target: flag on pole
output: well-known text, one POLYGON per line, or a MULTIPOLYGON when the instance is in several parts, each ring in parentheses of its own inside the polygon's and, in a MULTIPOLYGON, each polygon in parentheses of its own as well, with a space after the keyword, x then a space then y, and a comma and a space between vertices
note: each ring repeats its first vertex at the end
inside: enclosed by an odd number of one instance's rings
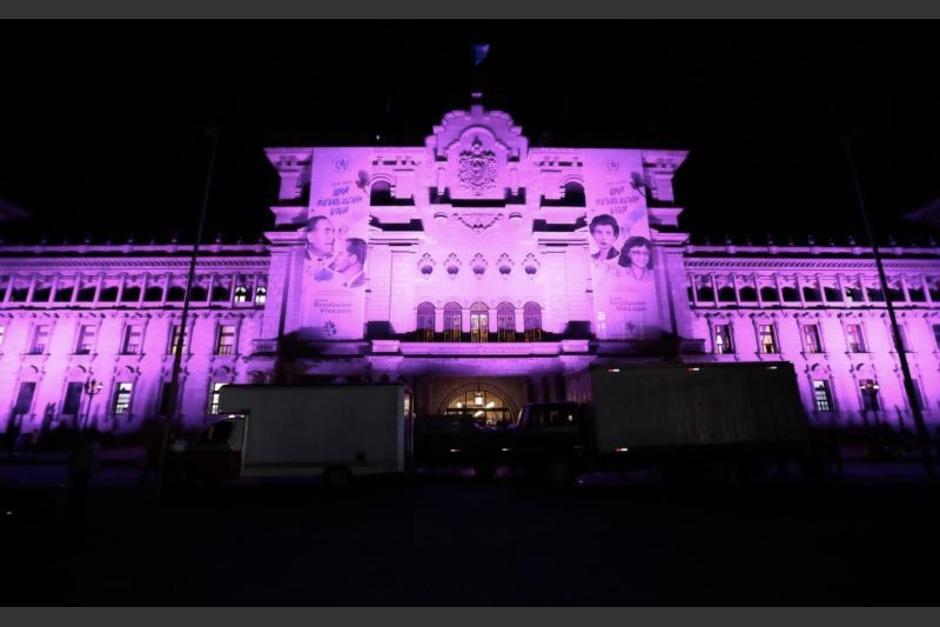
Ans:
POLYGON ((487 44, 477 44, 473 46, 474 56, 474 65, 478 66, 481 64, 488 53, 490 48, 490 44, 486 43, 487 44))

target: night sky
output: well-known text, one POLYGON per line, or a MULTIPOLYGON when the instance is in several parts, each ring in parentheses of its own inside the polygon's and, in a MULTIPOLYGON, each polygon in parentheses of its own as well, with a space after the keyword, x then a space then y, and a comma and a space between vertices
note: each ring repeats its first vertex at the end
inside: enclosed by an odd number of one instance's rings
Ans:
POLYGON ((215 24, 150 27, 123 24, 94 33, 76 27, 61 36, 9 38, 0 43, 0 197, 34 213, 33 219, 0 225, 5 242, 61 240, 165 241, 176 232, 182 240, 192 240, 208 159, 208 142, 201 129, 212 120, 221 127, 222 138, 206 238, 253 241, 273 222, 267 207, 276 202, 277 179, 261 148, 274 145, 420 145, 446 111, 467 106, 474 77, 470 44, 484 40, 493 46, 481 70, 486 106, 509 111, 533 145, 686 148, 692 153, 677 178, 678 205, 686 207, 683 223, 697 241, 723 242, 724 237, 805 241, 810 232, 822 243, 862 232, 839 133, 850 128, 865 197, 880 233, 926 241, 927 230, 904 223, 902 214, 940 197, 940 87, 935 29, 928 24, 843 23, 585 22, 452 24, 396 22, 353 23, 287 22, 261 24, 251 29, 215 24))

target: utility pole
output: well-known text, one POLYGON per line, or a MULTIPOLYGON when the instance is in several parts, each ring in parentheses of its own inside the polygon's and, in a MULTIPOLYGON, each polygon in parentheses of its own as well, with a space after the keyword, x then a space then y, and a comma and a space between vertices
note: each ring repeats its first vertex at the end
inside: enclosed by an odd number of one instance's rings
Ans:
POLYGON ((171 402, 166 413, 163 432, 154 501, 159 505, 165 480, 166 463, 172 430, 177 423, 180 406, 180 400, 178 392, 183 349, 186 343, 187 324, 191 300, 191 294, 196 272, 199 250, 203 237, 219 139, 219 133, 214 125, 205 129, 211 138, 209 162, 206 181, 195 241, 193 245, 180 321, 179 330, 174 348, 174 357, 169 392, 171 402))
POLYGON ((911 411, 921 448, 925 474, 929 482, 934 480, 934 472, 930 447, 930 440, 911 374, 895 311, 889 292, 887 279, 880 251, 868 217, 852 153, 847 135, 843 134, 842 138, 857 201, 868 240, 871 245, 892 330, 892 338, 898 356, 909 406, 911 411))

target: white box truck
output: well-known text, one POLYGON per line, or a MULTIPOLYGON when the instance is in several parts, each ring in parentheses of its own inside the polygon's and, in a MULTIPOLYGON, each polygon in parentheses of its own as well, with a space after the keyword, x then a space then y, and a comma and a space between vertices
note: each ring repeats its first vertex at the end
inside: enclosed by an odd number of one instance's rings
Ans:
POLYGON ((404 389, 401 384, 370 384, 362 385, 285 386, 269 385, 228 385, 221 389, 220 412, 228 416, 213 425, 195 442, 189 443, 174 455, 174 468, 190 478, 282 477, 321 476, 328 485, 336 487, 344 485, 354 476, 404 472, 409 450, 410 433, 404 389))
POLYGON ((668 472, 700 472, 704 467, 741 470, 767 460, 782 464, 792 461, 807 462, 809 451, 809 427, 798 393, 795 371, 789 362, 719 364, 715 363, 687 364, 662 363, 590 368, 567 378, 567 402, 527 404, 510 436, 515 462, 531 471, 545 472, 556 484, 568 481, 579 473, 596 469, 618 470, 656 466, 668 472))

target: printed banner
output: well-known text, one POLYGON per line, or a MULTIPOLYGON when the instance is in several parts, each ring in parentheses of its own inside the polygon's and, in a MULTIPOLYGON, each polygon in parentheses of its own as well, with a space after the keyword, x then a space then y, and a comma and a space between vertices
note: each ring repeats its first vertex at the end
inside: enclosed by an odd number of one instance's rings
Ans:
POLYGON ((653 266, 653 258, 640 152, 627 150, 590 150, 585 155, 587 218, 590 236, 590 254, 595 313, 594 330, 599 339, 624 340, 650 340, 658 336, 661 327, 658 312, 653 266))
POLYGON ((312 167, 310 205, 306 227, 306 258, 304 264, 304 326, 320 339, 361 339, 364 331, 365 288, 368 281, 368 229, 372 150, 365 148, 326 148, 314 150, 312 167))

